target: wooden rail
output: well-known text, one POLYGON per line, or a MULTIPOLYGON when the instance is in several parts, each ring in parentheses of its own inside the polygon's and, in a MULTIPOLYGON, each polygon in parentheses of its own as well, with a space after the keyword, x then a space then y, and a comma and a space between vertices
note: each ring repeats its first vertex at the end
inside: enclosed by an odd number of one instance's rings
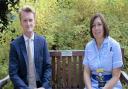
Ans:
POLYGON ((53 89, 83 89, 84 85, 83 80, 83 70, 82 63, 83 59, 84 51, 79 50, 75 51, 76 50, 72 51, 70 50, 64 51, 66 50, 63 50, 59 51, 51 51, 50 54, 52 58, 52 83, 53 89))
MULTIPOLYGON (((51 50, 50 51, 50 55, 52 59, 52 85, 53 89, 82 89, 84 88, 83 75, 83 67, 82 63, 84 55, 84 50, 53 50, 55 51, 51 50)), ((126 82, 128 85, 128 75, 123 71, 121 71, 121 75, 120 79, 122 82, 122 80, 126 82)), ((0 80, 0 89, 2 89, 2 88, 9 80, 9 76, 5 77, 4 79, 0 80)), ((122 47, 122 51, 123 63, 124 61, 124 50, 122 47)))

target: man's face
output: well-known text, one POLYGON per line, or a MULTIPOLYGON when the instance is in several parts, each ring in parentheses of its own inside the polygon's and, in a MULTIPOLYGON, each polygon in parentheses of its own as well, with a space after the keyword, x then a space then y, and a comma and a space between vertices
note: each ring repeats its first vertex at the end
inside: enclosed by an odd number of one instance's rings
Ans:
POLYGON ((29 33, 33 32, 35 25, 35 17, 33 13, 31 12, 26 12, 22 11, 21 14, 21 20, 20 18, 21 25, 23 29, 24 34, 25 33, 29 33))

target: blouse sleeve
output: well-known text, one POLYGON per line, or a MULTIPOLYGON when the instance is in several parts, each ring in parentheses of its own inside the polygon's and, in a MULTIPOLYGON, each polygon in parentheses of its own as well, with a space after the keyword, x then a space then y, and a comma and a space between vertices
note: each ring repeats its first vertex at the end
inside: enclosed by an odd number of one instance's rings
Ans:
POLYGON ((119 43, 117 43, 117 44, 113 46, 113 69, 117 68, 122 67, 123 63, 121 49, 119 43))
POLYGON ((87 50, 86 52, 87 49, 85 47, 84 54, 83 64, 85 67, 85 65, 89 67, 89 62, 87 58, 87 50))

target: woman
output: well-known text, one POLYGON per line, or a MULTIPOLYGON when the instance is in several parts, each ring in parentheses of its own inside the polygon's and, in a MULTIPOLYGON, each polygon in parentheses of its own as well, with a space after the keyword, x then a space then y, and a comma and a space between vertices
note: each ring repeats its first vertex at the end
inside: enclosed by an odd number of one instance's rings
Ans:
POLYGON ((90 25, 90 34, 93 39, 89 42, 87 44, 85 50, 85 56, 83 61, 84 69, 84 80, 86 88, 87 89, 122 89, 122 86, 119 80, 121 72, 121 68, 123 64, 122 60, 122 56, 121 49, 119 43, 109 36, 109 33, 107 25, 104 18, 102 14, 97 13, 91 18, 90 25))

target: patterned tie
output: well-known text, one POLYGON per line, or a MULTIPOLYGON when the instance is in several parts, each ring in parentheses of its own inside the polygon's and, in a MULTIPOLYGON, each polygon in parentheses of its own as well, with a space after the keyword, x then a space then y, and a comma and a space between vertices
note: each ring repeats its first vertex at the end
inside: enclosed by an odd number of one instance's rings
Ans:
POLYGON ((35 71, 34 58, 32 57, 32 53, 31 44, 30 46, 31 39, 29 39, 28 42, 27 53, 28 51, 28 80, 30 89, 32 89, 36 88, 36 80, 35 71))

